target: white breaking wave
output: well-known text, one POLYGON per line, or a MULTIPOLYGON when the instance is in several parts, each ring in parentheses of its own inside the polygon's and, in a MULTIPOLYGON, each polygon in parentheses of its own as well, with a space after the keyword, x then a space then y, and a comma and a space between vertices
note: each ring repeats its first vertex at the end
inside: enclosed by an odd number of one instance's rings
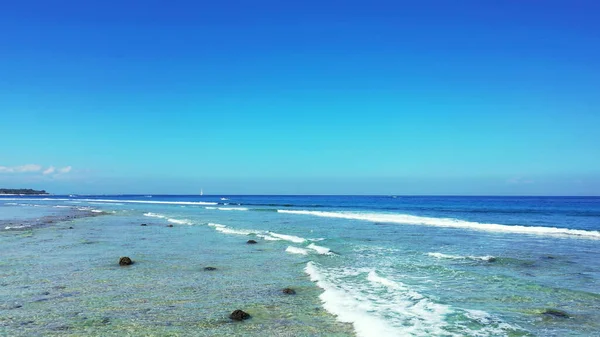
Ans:
POLYGON ((543 227, 512 225, 492 224, 473 222, 449 218, 440 218, 424 217, 402 214, 378 213, 346 212, 331 212, 319 211, 297 210, 277 210, 281 213, 308 215, 331 218, 340 218, 344 219, 403 224, 416 225, 422 225, 440 227, 459 228, 494 232, 528 234, 586 238, 589 239, 600 239, 600 231, 594 231, 549 227, 543 227))
POLYGON ((160 214, 149 212, 148 213, 144 213, 143 215, 148 217, 163 218, 161 219, 167 218, 167 216, 160 214))
MULTIPOLYGON (((197 202, 175 201, 157 201, 151 200, 153 201, 147 200, 120 200, 98 199, 76 199, 88 202, 116 203, 128 203, 151 204, 156 204, 179 205, 216 205, 219 203, 213 202, 197 202)), ((60 200, 58 199, 48 199, 51 200, 60 200)), ((64 200, 69 200, 68 198, 64 200)))
POLYGON ((149 212, 143 214, 144 216, 162 219, 166 219, 168 222, 176 224, 191 225, 193 224, 190 220, 186 219, 181 219, 169 218, 165 215, 156 213, 149 212))
POLYGON ((267 232, 270 236, 284 240, 296 243, 303 243, 307 240, 303 238, 297 236, 280 234, 272 232, 267 232))
POLYGON ((193 224, 190 220, 184 219, 182 220, 178 219, 168 218, 167 221, 171 223, 187 225, 191 225, 193 224))
POLYGON ((400 331, 396 331, 386 318, 373 314, 374 307, 372 303, 365 299, 360 298, 354 295, 352 288, 335 283, 332 279, 312 262, 308 262, 305 268, 305 272, 309 275, 310 279, 325 291, 319 297, 323 303, 323 307, 329 312, 337 316, 338 321, 352 324, 358 336, 363 337, 399 336, 400 331))
POLYGON ((257 234, 257 236, 264 239, 264 240, 271 241, 280 241, 283 239, 278 238, 265 234, 257 234))
POLYGON ((426 254, 429 256, 434 257, 440 259, 444 259, 463 260, 467 259, 470 260, 491 261, 495 259, 495 258, 496 257, 487 255, 488 256, 469 256, 449 255, 445 254, 436 252, 431 252, 426 254))
POLYGON ((7 226, 6 225, 5 230, 15 229, 19 229, 33 227, 29 225, 22 225, 20 226, 7 226))
POLYGON ((52 207, 56 208, 70 208, 73 206, 58 205, 52 207))
POLYGON ((308 255, 309 253, 307 249, 297 247, 289 246, 288 246, 285 251, 289 253, 303 255, 308 255))
MULTIPOLYGON (((255 235, 258 237, 268 241, 279 241, 284 240, 296 243, 301 243, 306 242, 306 239, 291 235, 285 235, 267 231, 255 230, 241 229, 237 229, 231 228, 225 225, 214 223, 208 223, 208 226, 212 227, 216 230, 225 234, 248 235, 255 235)), ((324 251, 329 249, 325 247, 315 246, 314 250, 319 252, 320 254, 324 254, 324 251)), ((301 249, 307 252, 308 253, 307 249, 301 249)))
POLYGON ((227 211, 246 211, 250 210, 248 208, 238 207, 219 207, 218 210, 227 211))
POLYGON ((336 316, 339 321, 353 324, 354 329, 358 337, 412 336, 416 337, 435 336, 505 336, 509 330, 517 329, 484 312, 454 308, 434 301, 414 290, 408 285, 381 276, 374 270, 350 268, 335 268, 327 269, 312 262, 308 262, 305 269, 311 280, 325 291, 319 296, 325 309, 336 316), (454 322, 448 324, 446 318, 454 322))
POLYGON ((306 247, 315 251, 319 254, 324 255, 333 255, 333 254, 329 248, 315 245, 316 244, 310 244, 306 247))
POLYGON ((96 205, 123 205, 122 203, 110 202, 88 202, 89 204, 96 205))
POLYGON ((240 207, 214 207, 208 206, 210 207, 205 207, 205 209, 212 210, 231 211, 246 211, 250 210, 248 208, 240 207))
POLYGON ((247 235, 254 234, 257 232, 248 230, 233 229, 224 225, 214 223, 210 223, 207 225, 216 228, 214 229, 225 234, 247 235))

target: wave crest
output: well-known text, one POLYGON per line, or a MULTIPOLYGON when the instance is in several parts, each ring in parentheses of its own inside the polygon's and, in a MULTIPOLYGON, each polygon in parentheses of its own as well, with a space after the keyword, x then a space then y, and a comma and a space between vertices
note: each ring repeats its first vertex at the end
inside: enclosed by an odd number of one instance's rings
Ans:
POLYGON ((542 227, 513 225, 491 224, 467 221, 449 218, 441 218, 425 217, 402 214, 380 213, 344 212, 311 211, 305 210, 278 210, 279 213, 306 215, 331 218, 337 218, 355 220, 414 225, 419 225, 477 230, 491 232, 526 234, 566 237, 575 237, 589 239, 600 239, 600 231, 593 231, 551 227, 542 227))

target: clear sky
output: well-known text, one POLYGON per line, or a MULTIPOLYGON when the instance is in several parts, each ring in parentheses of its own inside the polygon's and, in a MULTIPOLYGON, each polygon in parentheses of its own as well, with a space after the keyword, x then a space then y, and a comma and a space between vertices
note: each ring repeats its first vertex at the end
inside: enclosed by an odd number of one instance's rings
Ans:
POLYGON ((535 1, 531 0, 305 1, 70 1, 4 1, 0 8, 0 187, 43 188, 56 193, 198 193, 203 187, 205 194, 456 194, 599 195, 600 187, 600 2, 595 0, 535 1))

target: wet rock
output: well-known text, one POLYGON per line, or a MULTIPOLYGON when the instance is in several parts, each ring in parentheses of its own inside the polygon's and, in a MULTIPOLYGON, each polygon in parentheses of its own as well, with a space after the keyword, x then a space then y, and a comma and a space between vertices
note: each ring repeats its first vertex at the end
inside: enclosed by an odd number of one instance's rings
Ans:
POLYGON ((207 271, 214 271, 218 269, 216 267, 208 266, 209 267, 205 267, 204 270, 207 271))
POLYGON ((541 314, 548 316, 559 318, 568 318, 570 317, 566 312, 555 309, 547 309, 541 314))
POLYGON ((143 223, 139 226, 147 226, 147 224, 143 223))
POLYGON ((229 316, 229 318, 233 320, 240 321, 245 320, 250 318, 250 315, 247 313, 241 310, 234 310, 229 316))
POLYGON ((168 225, 166 226, 168 227, 175 227, 171 224, 170 224, 168 225))
POLYGON ((293 289, 289 288, 285 288, 281 291, 285 294, 290 295, 295 295, 296 293, 297 292, 293 289))
POLYGON ((495 257, 489 257, 491 258, 487 259, 487 263, 488 262, 492 263, 497 261, 497 258, 495 257))
POLYGON ((247 244, 257 244, 257 241, 253 240, 249 240, 248 239, 247 244))
POLYGON ((122 266, 127 266, 133 264, 133 261, 128 257, 121 257, 119 261, 119 265, 122 266))

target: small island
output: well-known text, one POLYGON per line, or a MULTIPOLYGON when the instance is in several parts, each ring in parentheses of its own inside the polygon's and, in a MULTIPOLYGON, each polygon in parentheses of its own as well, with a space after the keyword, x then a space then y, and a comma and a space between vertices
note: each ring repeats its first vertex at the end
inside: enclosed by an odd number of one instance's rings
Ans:
POLYGON ((49 194, 44 190, 24 189, 8 189, 0 188, 0 195, 45 195, 49 194))

